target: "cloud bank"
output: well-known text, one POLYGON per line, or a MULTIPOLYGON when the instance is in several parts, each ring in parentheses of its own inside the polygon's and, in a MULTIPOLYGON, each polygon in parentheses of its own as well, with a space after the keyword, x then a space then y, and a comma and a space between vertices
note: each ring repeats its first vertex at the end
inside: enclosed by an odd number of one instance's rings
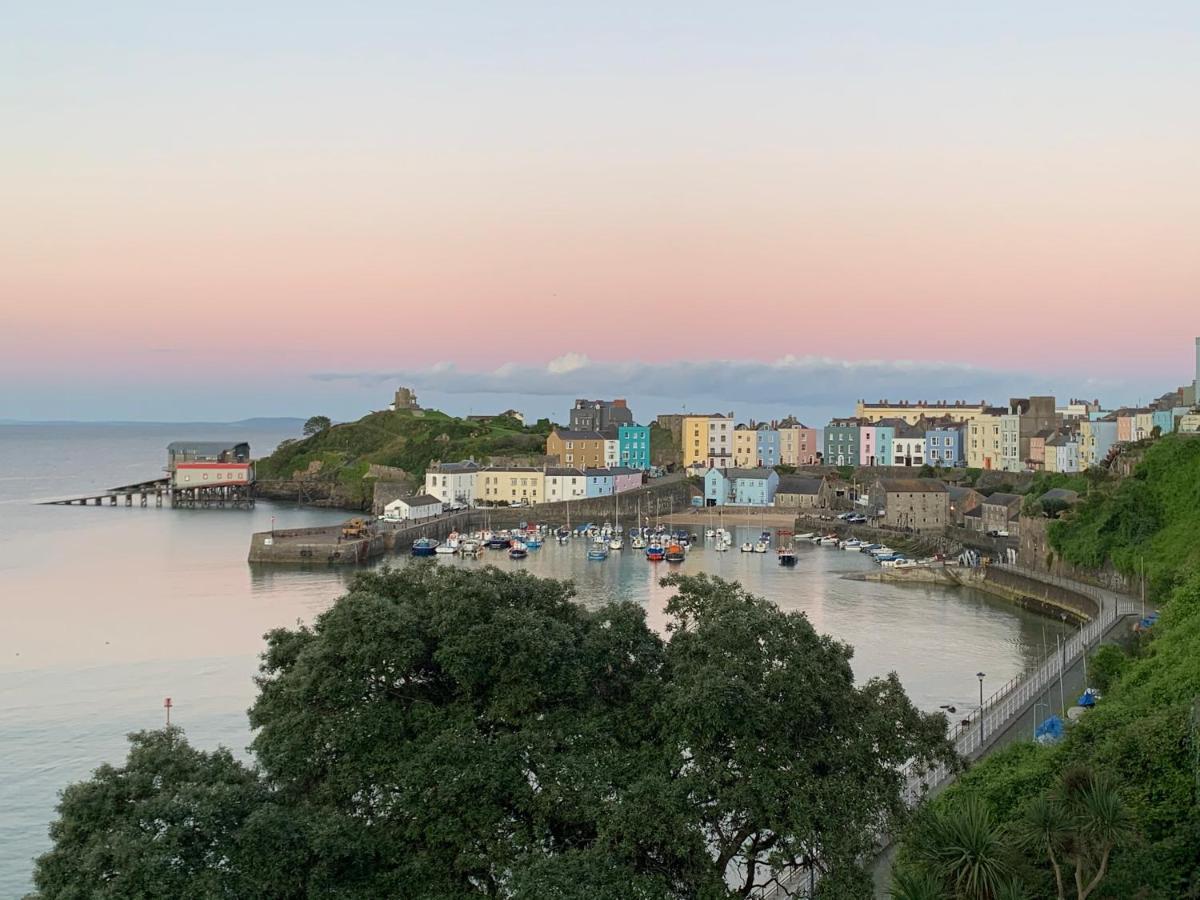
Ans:
POLYGON ((924 361, 844 360, 818 356, 786 356, 771 362, 744 360, 682 360, 649 363, 596 361, 581 353, 568 352, 542 365, 508 363, 489 371, 471 371, 449 362, 428 367, 379 372, 322 372, 311 377, 325 383, 350 382, 363 387, 403 384, 441 395, 493 395, 539 397, 642 397, 672 398, 692 409, 761 406, 851 410, 855 399, 939 399, 1004 402, 1012 391, 1035 394, 1048 388, 1043 377, 991 370, 963 364, 924 361))

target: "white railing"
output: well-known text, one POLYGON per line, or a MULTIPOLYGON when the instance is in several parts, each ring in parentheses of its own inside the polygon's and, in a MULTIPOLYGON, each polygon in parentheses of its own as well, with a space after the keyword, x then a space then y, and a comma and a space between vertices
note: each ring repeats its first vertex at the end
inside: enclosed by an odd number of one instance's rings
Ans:
MULTIPOLYGON (((949 736, 960 756, 967 757, 980 752, 1007 730, 1013 720, 1023 714, 1029 703, 1044 692, 1090 648, 1100 642, 1104 635, 1121 617, 1138 613, 1138 607, 1132 600, 1105 589, 1089 586, 1048 574, 1036 573, 1013 565, 992 563, 997 569, 1055 585, 1092 599, 1097 604, 1098 614, 1070 636, 1035 669, 1015 677, 986 699, 981 708, 952 729, 949 736)), ((938 789, 952 779, 954 771, 942 763, 924 771, 909 763, 903 770, 906 781, 903 794, 906 805, 915 806, 929 791, 938 789)), ((820 880, 820 872, 805 870, 789 872, 769 889, 755 895, 763 900, 795 900, 811 896, 810 888, 820 880)))

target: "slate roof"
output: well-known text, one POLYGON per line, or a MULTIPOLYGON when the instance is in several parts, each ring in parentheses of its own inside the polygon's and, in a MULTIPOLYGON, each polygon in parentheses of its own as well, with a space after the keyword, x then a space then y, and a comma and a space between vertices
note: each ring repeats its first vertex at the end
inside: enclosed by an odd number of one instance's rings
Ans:
POLYGON ((1024 499, 1020 495, 1003 492, 996 492, 983 499, 983 505, 1001 505, 1011 507, 1015 505, 1019 507, 1024 499))
POLYGON ((947 492, 947 486, 942 482, 935 479, 915 479, 881 479, 879 483, 882 489, 887 493, 941 492, 947 492))
POLYGON ((549 467, 545 469, 546 476, 558 476, 581 477, 585 474, 583 470, 572 467, 549 467))
POLYGON ((1055 488, 1047 491, 1039 497, 1039 501, 1050 499, 1061 500, 1069 504, 1077 503, 1079 498, 1078 492, 1072 490, 1061 488, 1055 488))
POLYGON ((399 502, 402 502, 411 507, 416 507, 432 505, 442 505, 441 499, 428 494, 421 494, 408 497, 398 498, 399 502))
POLYGON ((608 439, 601 432, 589 431, 574 431, 567 429, 558 429, 554 432, 561 440, 585 440, 598 441, 608 439))
POLYGON ((773 471, 773 469, 762 467, 755 468, 730 468, 725 471, 725 476, 731 480, 740 479, 750 479, 761 480, 769 478, 773 471))
POLYGON ((776 494, 818 495, 824 479, 791 475, 781 477, 776 494))

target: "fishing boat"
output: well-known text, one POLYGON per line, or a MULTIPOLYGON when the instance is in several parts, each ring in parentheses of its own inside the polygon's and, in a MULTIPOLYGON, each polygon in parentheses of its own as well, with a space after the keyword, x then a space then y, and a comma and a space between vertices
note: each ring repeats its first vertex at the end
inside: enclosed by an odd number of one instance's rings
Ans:
POLYGON ((529 534, 523 541, 527 549, 531 550, 540 548, 543 544, 543 540, 540 534, 535 532, 536 533, 529 534))
POLYGON ((664 558, 669 563, 680 563, 684 561, 686 557, 686 552, 683 545, 677 542, 674 542, 666 548, 664 558))
POLYGON ((414 541, 411 548, 411 552, 414 557, 422 557, 435 555, 438 542, 430 538, 423 537, 414 541))
POLYGON ((657 541, 653 541, 645 548, 645 555, 648 560, 653 561, 660 561, 664 559, 666 551, 663 545, 657 541))
POLYGON ((525 543, 519 540, 513 540, 509 548, 508 553, 510 559, 523 559, 527 557, 528 553, 527 547, 525 543))
POLYGON ((794 551, 789 547, 782 547, 777 551, 779 564, 786 567, 792 567, 796 565, 797 561, 797 557, 794 551))

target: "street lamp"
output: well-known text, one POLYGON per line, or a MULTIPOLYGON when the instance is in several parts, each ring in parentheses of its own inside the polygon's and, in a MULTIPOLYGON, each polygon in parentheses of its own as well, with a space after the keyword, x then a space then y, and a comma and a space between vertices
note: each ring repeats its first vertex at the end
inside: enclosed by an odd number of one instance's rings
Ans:
POLYGON ((981 671, 976 674, 979 681, 980 711, 980 742, 981 748, 985 737, 984 711, 983 682, 985 677, 985 673, 981 671))

